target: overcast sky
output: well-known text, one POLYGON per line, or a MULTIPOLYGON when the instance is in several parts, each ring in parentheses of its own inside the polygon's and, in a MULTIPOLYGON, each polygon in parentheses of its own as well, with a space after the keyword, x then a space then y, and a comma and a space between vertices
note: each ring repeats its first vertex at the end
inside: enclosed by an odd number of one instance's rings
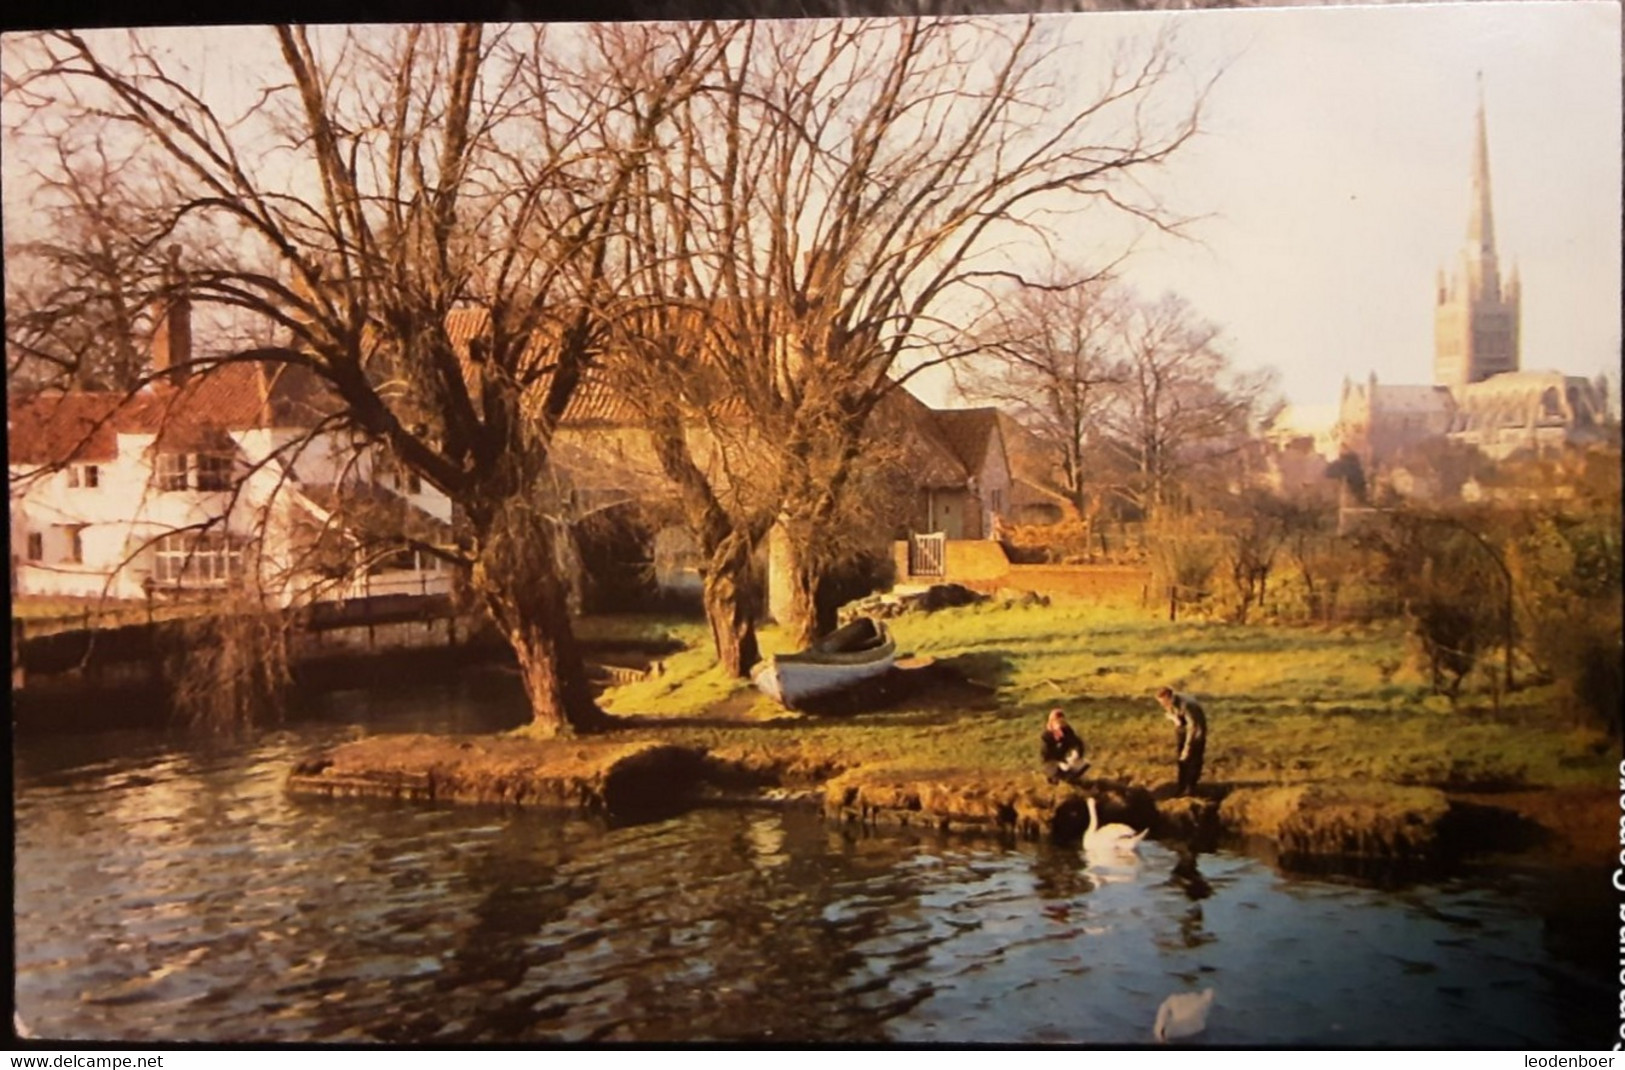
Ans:
MULTIPOLYGON (((1176 14, 1179 47, 1197 71, 1228 65, 1209 97, 1205 135, 1170 165, 1162 186, 1172 205, 1192 215, 1212 215, 1192 231, 1201 243, 1145 242, 1123 268, 1127 280, 1146 293, 1175 289, 1224 329, 1228 350, 1240 365, 1275 365, 1288 399, 1303 405, 1335 402, 1344 375, 1393 383, 1431 382, 1435 273, 1453 264, 1465 240, 1479 71, 1486 103, 1497 244, 1504 272, 1516 262, 1523 280, 1522 358, 1525 369, 1555 368, 1588 376, 1607 370, 1617 384, 1620 346, 1621 84, 1619 7, 1613 3, 1483 3, 1197 12, 1176 14)), ((1074 18, 1078 33, 1098 34, 1100 19, 1120 20, 1135 32, 1170 15, 1111 15, 1074 18)), ((918 388, 929 401, 941 397, 941 381, 918 388)))

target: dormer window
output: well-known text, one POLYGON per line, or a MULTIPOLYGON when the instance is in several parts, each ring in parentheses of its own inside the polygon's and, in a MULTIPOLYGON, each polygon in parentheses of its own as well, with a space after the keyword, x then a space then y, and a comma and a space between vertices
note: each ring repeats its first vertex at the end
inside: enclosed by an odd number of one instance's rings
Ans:
POLYGON ((232 488, 233 459, 230 454, 217 452, 197 453, 165 453, 158 454, 156 473, 158 490, 175 491, 191 488, 201 491, 224 491, 232 488))
POLYGON ((205 491, 219 491, 231 489, 232 459, 228 454, 203 453, 195 455, 197 473, 196 482, 197 489, 205 491))
POLYGON ((173 491, 186 489, 188 485, 188 455, 183 453, 166 453, 158 454, 156 474, 158 489, 162 491, 173 491))
POLYGON ((99 465, 85 464, 83 465, 70 465, 67 470, 69 488, 95 488, 99 486, 99 465))

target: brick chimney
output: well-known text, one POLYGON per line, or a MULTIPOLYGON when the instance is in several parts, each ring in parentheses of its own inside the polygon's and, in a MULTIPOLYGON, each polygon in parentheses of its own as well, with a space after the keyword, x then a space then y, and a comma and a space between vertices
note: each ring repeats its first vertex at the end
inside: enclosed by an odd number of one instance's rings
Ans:
POLYGON ((159 315, 152 339, 151 361, 154 377, 166 374, 175 386, 183 385, 189 375, 192 356, 192 344, 190 314, 190 301, 184 290, 183 277, 179 265, 181 246, 172 244, 167 250, 169 262, 165 271, 165 289, 171 296, 159 315))

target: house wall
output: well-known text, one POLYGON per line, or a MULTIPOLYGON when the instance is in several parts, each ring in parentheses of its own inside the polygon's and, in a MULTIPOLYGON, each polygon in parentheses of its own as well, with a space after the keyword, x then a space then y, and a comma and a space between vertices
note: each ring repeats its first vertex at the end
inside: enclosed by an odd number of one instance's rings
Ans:
POLYGON ((96 598, 140 598, 143 593, 140 584, 146 573, 138 568, 120 568, 134 548, 132 537, 153 526, 154 515, 168 521, 167 528, 193 521, 190 514, 156 499, 161 497, 149 486, 151 469, 146 455, 154 436, 120 434, 116 457, 98 463, 98 487, 71 487, 66 469, 36 476, 28 465, 10 467, 14 522, 14 553, 18 554, 17 593, 21 595, 96 598), (37 531, 44 536, 44 557, 36 563, 26 559, 26 534, 37 531), (66 527, 81 524, 82 562, 69 561, 70 540, 66 527))
POLYGON ((1001 434, 996 428, 991 435, 981 469, 976 475, 975 485, 979 492, 977 524, 976 531, 966 531, 967 538, 985 538, 993 529, 993 513, 999 513, 1008 520, 1012 513, 1012 479, 1010 466, 1001 434))
POLYGON ((788 569, 788 538, 781 526, 775 525, 769 533, 767 541, 767 599, 766 612, 769 619, 778 623, 786 620, 791 601, 791 588, 788 569))
POLYGON ((919 504, 918 514, 924 522, 917 530, 923 533, 944 533, 949 539, 980 538, 982 505, 977 497, 963 490, 927 488, 919 492, 917 500, 919 504))
MULTIPOLYGON (((116 457, 98 464, 97 487, 72 487, 68 470, 37 474, 27 466, 11 466, 11 530, 14 559, 14 593, 20 596, 137 600, 147 597, 143 584, 154 572, 154 552, 149 543, 167 533, 215 521, 232 534, 256 536, 260 545, 260 589, 274 592, 276 604, 289 605, 318 580, 304 568, 292 536, 293 507, 301 483, 330 486, 343 474, 350 455, 350 444, 331 435, 317 437, 297 450, 281 454, 290 460, 296 480, 290 480, 279 463, 269 461, 276 450, 299 438, 298 430, 248 429, 232 435, 249 469, 236 491, 159 490, 155 483, 154 434, 118 434, 116 457), (27 559, 27 535, 33 531, 43 535, 45 553, 38 563, 27 559), (80 526, 81 562, 69 561, 72 526, 80 526)), ((400 571, 365 577, 337 589, 328 584, 323 597, 346 598, 396 590, 444 593, 450 589, 450 574, 436 569, 400 571)), ((401 494, 429 514, 449 522, 451 505, 440 491, 426 485, 416 494, 401 494)), ((364 459, 358 471, 370 477, 370 467, 364 459)))

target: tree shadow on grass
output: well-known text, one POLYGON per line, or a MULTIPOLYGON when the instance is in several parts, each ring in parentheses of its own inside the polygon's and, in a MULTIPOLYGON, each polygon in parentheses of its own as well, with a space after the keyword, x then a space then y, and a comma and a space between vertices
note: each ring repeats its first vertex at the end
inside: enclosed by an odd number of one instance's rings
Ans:
POLYGON ((1009 660, 1000 652, 981 652, 939 660, 925 660, 917 664, 897 666, 874 682, 802 703, 802 712, 818 718, 856 717, 866 714, 886 713, 888 724, 901 720, 912 724, 945 723, 969 713, 996 709, 998 685, 1009 673, 1009 660))
POLYGON ((760 697, 753 690, 742 690, 699 714, 672 716, 613 714, 610 731, 748 727, 765 730, 805 730, 808 720, 865 719, 872 715, 883 716, 887 724, 947 724, 973 713, 986 713, 997 709, 997 683, 1008 676, 1010 663, 1006 655, 998 652, 980 652, 941 660, 922 659, 898 665, 882 677, 833 694, 802 702, 795 710, 785 709, 780 716, 764 718, 752 714, 760 697))

